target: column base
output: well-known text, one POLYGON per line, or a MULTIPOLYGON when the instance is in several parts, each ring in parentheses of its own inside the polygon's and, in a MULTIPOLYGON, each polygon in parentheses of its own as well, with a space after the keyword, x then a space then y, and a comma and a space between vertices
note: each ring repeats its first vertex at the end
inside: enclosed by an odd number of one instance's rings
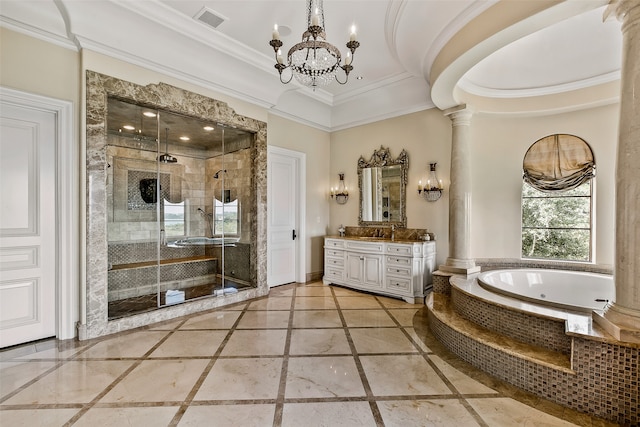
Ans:
POLYGON ((612 303, 602 312, 594 311, 592 316, 594 321, 619 341, 631 343, 640 343, 640 312, 636 312, 612 303))
POLYGON ((448 273, 464 275, 468 275, 480 272, 481 267, 475 265, 475 261, 472 259, 461 259, 447 258, 445 265, 440 265, 438 268, 439 271, 448 273))

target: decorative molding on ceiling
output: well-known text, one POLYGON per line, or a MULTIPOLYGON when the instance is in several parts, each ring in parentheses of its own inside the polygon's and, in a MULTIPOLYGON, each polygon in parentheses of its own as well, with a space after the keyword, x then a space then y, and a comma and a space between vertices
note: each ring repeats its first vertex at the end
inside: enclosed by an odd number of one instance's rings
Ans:
POLYGON ((67 37, 58 35, 29 25, 21 22, 18 22, 8 17, 0 15, 0 26, 19 33, 47 42, 70 50, 79 51, 79 47, 67 37))

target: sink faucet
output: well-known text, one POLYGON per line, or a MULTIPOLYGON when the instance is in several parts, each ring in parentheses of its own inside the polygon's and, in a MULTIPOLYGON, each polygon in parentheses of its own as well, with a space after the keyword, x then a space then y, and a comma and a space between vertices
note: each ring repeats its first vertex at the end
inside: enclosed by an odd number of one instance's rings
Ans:
POLYGON ((392 224, 391 227, 391 240, 394 240, 395 236, 395 224, 392 224))

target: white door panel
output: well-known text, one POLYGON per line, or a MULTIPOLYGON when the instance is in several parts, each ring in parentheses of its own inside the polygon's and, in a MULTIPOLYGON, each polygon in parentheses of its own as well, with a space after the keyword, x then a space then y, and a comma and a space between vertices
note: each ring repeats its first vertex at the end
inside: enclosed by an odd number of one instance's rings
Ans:
POLYGON ((55 163, 56 117, 55 113, 3 104, 0 119, 0 347, 4 347, 56 335, 56 224, 55 163))

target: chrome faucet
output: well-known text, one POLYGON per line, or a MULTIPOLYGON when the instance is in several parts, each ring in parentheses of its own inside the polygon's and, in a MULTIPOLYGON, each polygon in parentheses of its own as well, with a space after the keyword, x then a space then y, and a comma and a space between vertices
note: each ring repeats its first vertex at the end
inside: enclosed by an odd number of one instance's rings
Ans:
POLYGON ((395 224, 392 224, 391 227, 391 240, 394 240, 395 238, 395 224))

